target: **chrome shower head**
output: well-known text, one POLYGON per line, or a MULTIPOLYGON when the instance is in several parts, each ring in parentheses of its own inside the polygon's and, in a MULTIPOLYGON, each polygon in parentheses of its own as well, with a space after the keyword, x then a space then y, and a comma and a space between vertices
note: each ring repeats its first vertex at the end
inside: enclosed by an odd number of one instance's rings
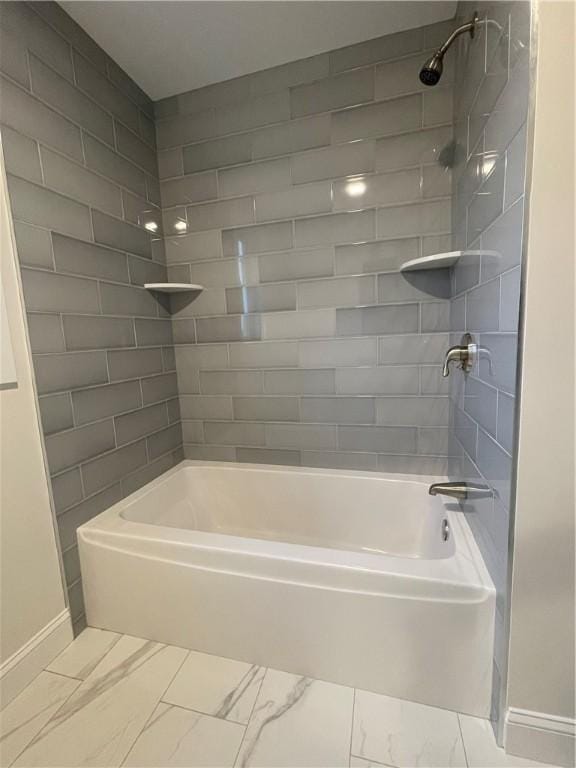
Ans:
POLYGON ((419 78, 422 83, 427 86, 435 86, 439 81, 442 75, 443 69, 443 62, 444 56, 456 38, 467 31, 473 39, 478 18, 478 14, 475 12, 471 21, 459 27, 450 35, 446 41, 423 65, 419 73, 419 78))
POLYGON ((423 65, 419 73, 420 80, 424 85, 433 86, 439 82, 443 71, 443 54, 437 52, 423 65))

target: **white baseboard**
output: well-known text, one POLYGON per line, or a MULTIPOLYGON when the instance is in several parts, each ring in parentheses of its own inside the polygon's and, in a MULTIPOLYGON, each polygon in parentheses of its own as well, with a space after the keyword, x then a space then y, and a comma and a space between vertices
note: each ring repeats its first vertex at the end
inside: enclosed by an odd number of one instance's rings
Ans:
POLYGON ((66 608, 35 635, 31 639, 0 666, 0 703, 3 708, 24 689, 73 639, 73 635, 69 609, 66 608))
POLYGON ((510 708, 507 712, 505 723, 505 749, 507 753, 541 762, 572 768, 575 764, 576 730, 576 720, 547 714, 514 708, 510 708))

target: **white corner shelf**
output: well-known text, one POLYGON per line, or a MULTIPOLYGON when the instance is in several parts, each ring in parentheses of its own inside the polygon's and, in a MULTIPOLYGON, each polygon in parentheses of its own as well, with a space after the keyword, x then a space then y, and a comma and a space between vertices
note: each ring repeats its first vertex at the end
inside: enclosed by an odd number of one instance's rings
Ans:
POLYGON ((459 259, 463 254, 463 251, 454 251, 450 252, 440 253, 414 259, 404 262, 400 267, 400 271, 403 272, 449 268, 456 264, 459 259))
POLYGON ((176 293, 193 292, 199 293, 204 290, 204 286, 196 284, 184 283, 145 283, 143 288, 161 293, 172 294, 176 293))

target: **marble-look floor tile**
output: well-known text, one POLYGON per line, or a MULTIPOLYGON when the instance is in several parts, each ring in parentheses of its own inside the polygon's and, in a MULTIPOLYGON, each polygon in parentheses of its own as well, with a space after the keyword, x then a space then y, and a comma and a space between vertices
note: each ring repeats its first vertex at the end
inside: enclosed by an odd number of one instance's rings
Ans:
POLYGON ((236 764, 240 768, 248 766, 259 766, 263 768, 312 768, 349 766, 350 733, 353 705, 353 689, 273 670, 267 670, 236 764))
POLYGON ((552 768, 547 764, 539 763, 528 759, 506 754, 504 750, 497 745, 492 724, 487 720, 465 715, 458 715, 460 721, 467 761, 470 768, 552 768))
POLYGON ((221 657, 191 651, 188 657, 164 696, 163 701, 220 718, 247 725, 266 669, 254 665, 221 657))
POLYGON ((88 627, 48 666, 46 670, 84 681, 114 645, 122 636, 116 633, 88 627))
POLYGON ((353 755, 400 768, 406 768, 418 765, 428 768, 446 768, 456 766, 466 766, 457 713, 364 691, 356 691, 352 745, 353 755))
POLYGON ((41 767, 119 766, 123 760, 187 655, 186 650, 127 636, 123 636, 53 717, 16 761, 15 765, 27 768, 41 767))
POLYGON ((123 765, 135 768, 170 768, 177 766, 184 768, 232 768, 245 731, 244 727, 235 723, 227 722, 164 703, 160 703, 137 740, 123 765))
POLYGON ((351 755, 350 762, 350 768, 387 768, 385 764, 366 759, 351 755))
POLYGON ((55 713, 78 687, 79 681, 42 671, 0 714, 0 765, 4 768, 11 764, 41 730, 55 713))

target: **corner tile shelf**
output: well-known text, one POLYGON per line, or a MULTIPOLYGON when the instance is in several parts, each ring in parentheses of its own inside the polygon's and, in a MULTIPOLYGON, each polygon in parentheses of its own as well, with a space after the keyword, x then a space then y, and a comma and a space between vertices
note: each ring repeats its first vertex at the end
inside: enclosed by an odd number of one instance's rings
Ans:
POLYGON ((456 264, 459 259, 463 254, 463 251, 454 251, 450 252, 440 253, 414 259, 404 262, 400 267, 400 272, 407 272, 424 270, 441 269, 449 268, 456 264))
POLYGON ((196 292, 198 294, 204 290, 204 286, 196 284, 184 283, 145 283, 143 288, 156 292, 170 294, 190 292, 196 292))

